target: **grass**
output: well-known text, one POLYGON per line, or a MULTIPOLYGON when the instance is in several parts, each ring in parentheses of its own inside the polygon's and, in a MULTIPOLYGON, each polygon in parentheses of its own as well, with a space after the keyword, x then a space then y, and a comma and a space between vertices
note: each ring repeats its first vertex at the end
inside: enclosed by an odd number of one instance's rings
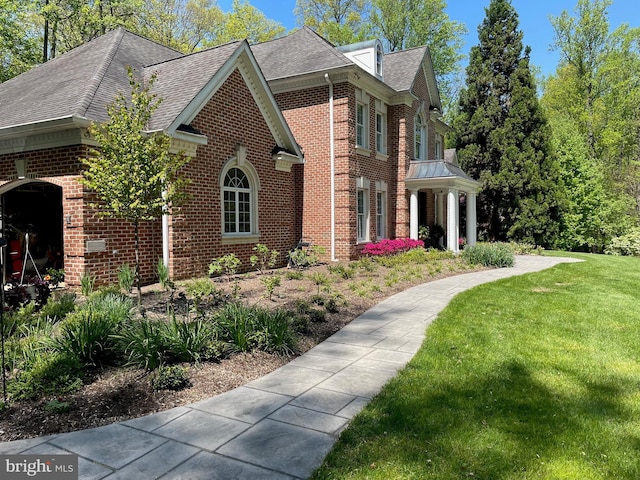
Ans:
POLYGON ((352 421, 313 479, 515 479, 640 479, 640 309, 640 258, 575 255, 587 261, 576 264, 566 264, 534 274, 504 280, 474 288, 456 297, 427 331, 427 340, 409 365, 352 421))

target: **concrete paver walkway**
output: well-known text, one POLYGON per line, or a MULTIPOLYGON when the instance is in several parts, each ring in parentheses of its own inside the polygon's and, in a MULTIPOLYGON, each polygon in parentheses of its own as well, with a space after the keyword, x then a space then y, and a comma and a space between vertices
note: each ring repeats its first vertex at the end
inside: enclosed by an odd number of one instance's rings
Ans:
POLYGON ((519 256, 514 267, 458 275, 417 286, 388 298, 363 314, 325 341, 281 368, 244 386, 200 402, 120 423, 92 429, 26 440, 0 443, 0 454, 79 454, 79 479, 138 480, 157 478, 194 480, 229 479, 286 479, 307 478, 321 463, 344 427, 416 353, 423 341, 426 327, 456 294, 479 284, 545 269, 574 259, 537 256, 519 256))

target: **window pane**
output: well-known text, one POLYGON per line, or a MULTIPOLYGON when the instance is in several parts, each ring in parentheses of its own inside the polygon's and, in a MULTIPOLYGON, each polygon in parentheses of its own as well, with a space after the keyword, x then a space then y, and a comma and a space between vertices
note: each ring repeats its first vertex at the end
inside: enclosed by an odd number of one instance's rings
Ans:
POLYGON ((364 146, 365 129, 364 128, 364 106, 360 104, 357 105, 356 114, 357 117, 356 122, 356 142, 358 146, 364 146))

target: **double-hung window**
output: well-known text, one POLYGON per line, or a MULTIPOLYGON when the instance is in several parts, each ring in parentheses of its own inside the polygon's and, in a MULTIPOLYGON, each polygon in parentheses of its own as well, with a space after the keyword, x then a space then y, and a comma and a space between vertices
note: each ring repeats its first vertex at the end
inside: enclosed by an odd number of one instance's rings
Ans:
POLYGON ((387 237, 387 186, 386 182, 380 181, 376 181, 376 237, 378 241, 387 237))
POLYGON ((387 112, 386 105, 382 102, 380 100, 376 100, 376 153, 383 155, 387 155, 387 112))
POLYGON ((369 149, 369 96, 361 90, 356 90, 356 147, 367 150, 369 149))
POLYGON ((416 114, 414 121, 414 155, 416 159, 421 160, 426 160, 427 144, 426 126, 421 114, 416 114))
POLYGON ((370 212, 369 201, 369 181, 363 177, 357 178, 356 193, 356 211, 357 233, 357 242, 364 242, 369 241, 369 216, 370 212))

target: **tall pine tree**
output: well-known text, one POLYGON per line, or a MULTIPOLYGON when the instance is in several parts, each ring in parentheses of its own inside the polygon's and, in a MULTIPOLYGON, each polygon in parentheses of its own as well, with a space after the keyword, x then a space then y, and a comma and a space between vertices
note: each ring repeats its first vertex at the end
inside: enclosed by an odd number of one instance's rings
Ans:
POLYGON ((478 200, 478 220, 488 239, 524 241, 547 246, 552 244, 558 234, 562 194, 558 178, 559 171, 551 154, 550 129, 536 97, 536 86, 529 67, 529 46, 523 52, 522 33, 518 28, 519 22, 517 13, 509 0, 492 0, 485 10, 486 17, 478 29, 479 44, 471 49, 469 65, 466 72, 466 85, 460 96, 458 115, 454 123, 455 144, 462 167, 473 177, 481 181, 483 187, 478 200))

